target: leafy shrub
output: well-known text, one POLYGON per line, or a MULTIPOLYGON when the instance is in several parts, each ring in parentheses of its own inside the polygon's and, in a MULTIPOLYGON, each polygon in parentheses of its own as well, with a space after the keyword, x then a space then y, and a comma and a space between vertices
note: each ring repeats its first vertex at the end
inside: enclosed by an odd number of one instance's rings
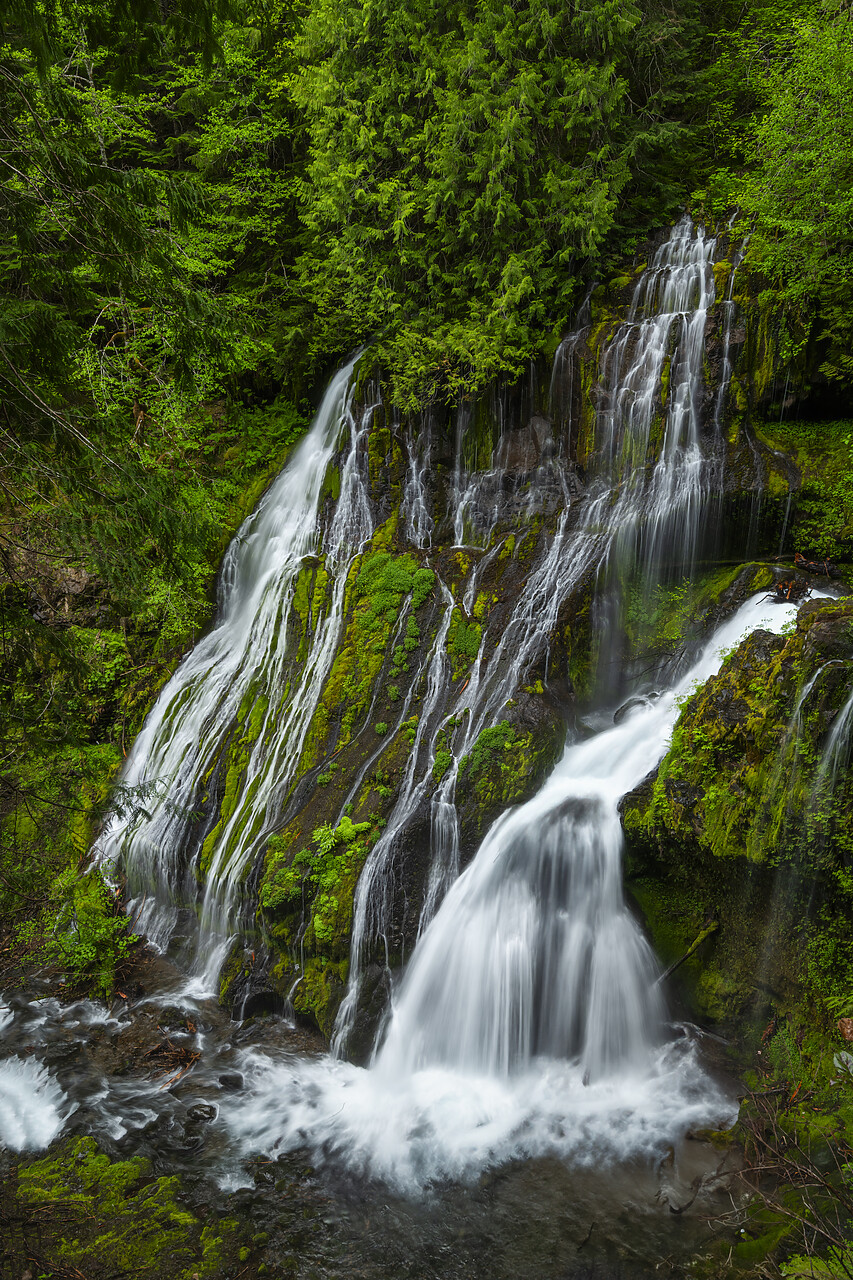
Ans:
POLYGON ((63 967, 74 985, 84 985, 98 995, 109 996, 113 991, 117 968, 139 938, 129 933, 129 921, 120 908, 116 897, 97 870, 83 875, 73 867, 65 870, 54 881, 51 892, 52 905, 55 910, 55 929, 46 942, 46 950, 50 959, 63 967))

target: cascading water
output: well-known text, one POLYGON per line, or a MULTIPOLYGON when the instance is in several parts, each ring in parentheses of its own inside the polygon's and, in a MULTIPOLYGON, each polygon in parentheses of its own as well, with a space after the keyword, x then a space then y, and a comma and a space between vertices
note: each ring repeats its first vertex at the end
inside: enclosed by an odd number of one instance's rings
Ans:
POLYGON ((490 1165, 551 1152, 580 1164, 661 1153, 690 1127, 731 1121, 736 1110, 702 1070, 691 1041, 667 1036, 655 959, 623 901, 618 800, 662 758, 685 693, 718 670, 723 654, 758 627, 780 630, 796 615, 796 606, 778 606, 756 596, 721 627, 698 660, 674 687, 591 739, 570 746, 538 796, 494 825, 473 862, 451 887, 415 950, 393 1008, 382 1047, 368 1070, 331 1058, 310 1065, 250 1051, 241 1060, 249 1094, 223 1106, 223 1119, 246 1153, 275 1153, 308 1143, 316 1160, 336 1159, 357 1170, 414 1190, 442 1178, 468 1178, 490 1165))
POLYGON ((834 720, 815 779, 813 789, 816 795, 826 790, 831 794, 835 787, 839 770, 849 757, 851 732, 851 723, 853 723, 853 689, 834 720))
MULTIPOLYGON (((432 801, 432 864, 420 927, 425 927, 458 871, 458 831, 454 798, 459 765, 486 726, 495 723, 532 663, 544 653, 564 601, 592 571, 598 572, 602 654, 619 630, 619 590, 623 578, 637 573, 647 593, 662 572, 688 574, 692 571, 705 504, 716 478, 713 443, 706 457, 702 447, 700 405, 707 319, 715 297, 713 263, 716 244, 686 216, 675 226, 637 282, 628 315, 604 350, 600 379, 602 403, 596 418, 592 482, 584 500, 574 503, 566 469, 557 467, 561 508, 551 545, 524 585, 500 637, 484 635, 465 690, 454 698, 445 667, 429 673, 430 688, 444 687, 443 705, 453 702, 453 716, 459 725, 452 763, 432 801)), ((366 947, 387 932, 392 900, 390 871, 398 838, 422 801, 442 725, 434 725, 431 738, 422 734, 427 715, 421 717, 417 747, 428 743, 428 758, 417 785, 412 767, 386 832, 373 851, 357 888, 348 993, 338 1014, 334 1042, 336 1052, 344 1051, 357 1014, 366 947)), ((502 510, 493 502, 501 472, 502 445, 496 451, 496 467, 469 475, 462 462, 467 414, 463 406, 457 415, 454 538, 460 543, 472 529, 491 542, 502 510), (479 523, 472 525, 471 512, 479 512, 479 523)), ((572 371, 578 335, 571 335, 557 351, 550 390, 571 439, 572 394, 563 397, 556 369, 572 371)), ((475 571, 466 596, 465 607, 471 609, 478 579, 475 571)), ((433 661, 444 662, 441 652, 433 650, 433 661)), ((723 368, 732 372, 726 351, 723 368)))
MULTIPOLYGON (((681 692, 713 669, 721 648, 758 623, 760 605, 744 608, 680 684, 603 734, 571 746, 537 797, 496 824, 461 877, 455 791, 460 763, 546 650, 563 602, 581 583, 614 567, 652 582, 661 572, 690 572, 712 470, 702 448, 699 403, 715 244, 686 218, 673 229, 638 282, 629 313, 604 350, 588 492, 583 494, 542 419, 519 443, 500 442, 484 470, 467 470, 463 462, 468 413, 460 407, 448 519, 457 539, 483 548, 460 602, 439 577, 436 629, 422 670, 419 716, 395 808, 359 879, 354 913, 350 983, 337 1020, 335 1049, 342 1052, 357 1015, 364 954, 389 925, 391 867, 400 834, 426 798, 432 811, 433 853, 417 943, 370 1072, 333 1060, 294 1071, 248 1053, 242 1065, 253 1086, 245 1100, 223 1107, 223 1119, 252 1151, 303 1134, 382 1174, 414 1185, 520 1151, 651 1150, 695 1117, 718 1116, 727 1106, 685 1050, 674 1051, 664 1032, 664 1010, 654 957, 622 900, 618 800, 662 756, 681 692), (503 523, 527 519, 549 492, 554 530, 525 579, 499 636, 484 629, 468 678, 457 692, 447 658, 447 637, 456 610, 472 611, 481 576, 504 543, 503 523), (438 741, 451 713, 455 727, 452 761, 436 790, 430 782, 438 741), (395 1092, 401 1135, 393 1152, 382 1149, 389 1089, 395 1092), (265 1081, 283 1094, 287 1112, 272 1125, 265 1081), (342 1088, 347 1117, 338 1125, 320 1117, 342 1088)), ((125 787, 161 787, 146 815, 114 816, 99 843, 99 856, 124 859, 144 929, 162 945, 173 928, 176 902, 192 901, 191 880, 198 866, 206 881, 197 972, 209 986, 234 931, 241 878, 276 824, 341 633, 343 590, 350 564, 373 530, 361 466, 370 410, 356 420, 346 398, 352 364, 334 378, 311 430, 277 483, 233 543, 222 569, 219 621, 166 688, 127 764, 125 787), (297 576, 307 557, 319 555, 330 582, 295 675, 286 622, 297 576), (248 748, 240 795, 192 840, 191 817, 226 749, 241 737, 248 748), (321 487, 345 423, 351 434, 333 521, 323 535, 318 518, 321 487)), ((409 443, 402 509, 408 541, 425 551, 437 535, 427 486, 433 431, 409 443)))
POLYGON ((361 453, 370 418, 369 408, 357 422, 350 411, 352 361, 341 369, 330 384, 311 428, 283 472, 231 543, 220 574, 217 622, 209 634, 188 654, 158 700, 135 743, 122 774, 123 788, 141 796, 141 803, 113 813, 93 852, 106 864, 121 860, 133 899, 130 904, 138 929, 162 949, 173 934, 180 904, 195 902, 195 875, 199 868, 206 884, 193 968, 205 990, 213 985, 233 934, 242 876, 277 821, 340 636, 343 594, 350 560, 373 530, 361 472, 361 453), (324 612, 313 619, 313 630, 297 678, 287 678, 296 647, 286 623, 300 569, 321 550, 318 508, 324 477, 346 425, 351 437, 333 523, 321 546, 329 584, 324 612), (198 834, 194 817, 229 746, 241 740, 246 759, 240 795, 224 798, 216 825, 198 834))

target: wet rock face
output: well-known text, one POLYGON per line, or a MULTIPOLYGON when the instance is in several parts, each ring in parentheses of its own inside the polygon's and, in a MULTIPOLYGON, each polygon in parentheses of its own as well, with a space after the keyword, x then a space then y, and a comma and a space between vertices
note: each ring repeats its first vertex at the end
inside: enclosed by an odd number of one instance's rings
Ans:
POLYGON ((757 630, 728 658, 721 670, 685 703, 668 752, 658 770, 623 800, 621 808, 627 843, 628 883, 646 915, 656 946, 667 964, 688 947, 704 919, 717 918, 721 926, 682 976, 682 993, 700 1014, 723 1021, 746 1015, 771 999, 792 1001, 832 980, 827 947, 811 941, 833 931, 833 915, 843 909, 844 879, 837 876, 849 858, 847 831, 853 818, 853 784, 838 752, 849 753, 847 716, 853 691, 853 601, 812 600, 801 607, 794 632, 780 636, 757 630), (785 938, 783 946, 764 951, 760 939, 785 938))
POLYGON ((557 449, 553 436, 550 419, 540 415, 534 415, 526 426, 506 432, 500 439, 494 451, 494 466, 516 476, 529 474, 544 462, 554 457, 557 449))

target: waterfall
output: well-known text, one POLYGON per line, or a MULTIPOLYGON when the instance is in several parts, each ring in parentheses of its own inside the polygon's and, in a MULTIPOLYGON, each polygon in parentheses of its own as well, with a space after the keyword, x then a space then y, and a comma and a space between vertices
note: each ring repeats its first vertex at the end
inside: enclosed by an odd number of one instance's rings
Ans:
POLYGON ((845 703, 834 719, 813 785, 814 795, 825 792, 831 795, 835 788, 839 768, 848 761, 850 748, 850 727, 853 720, 853 691, 852 689, 845 703))
MULTIPOLYGON (((840 772, 846 771, 850 763, 851 729, 853 722, 853 687, 843 705, 835 716, 809 787, 804 797, 805 837, 802 866, 797 866, 796 884, 806 879, 809 883, 809 909, 816 882, 815 870, 820 867, 838 819, 836 796, 840 772)), ((839 659, 825 663, 818 673, 831 665, 843 665, 839 659)))
MULTIPOLYGON (((581 591, 615 599, 628 579, 649 586, 693 571, 718 470, 717 415, 724 389, 704 386, 705 331, 713 302, 716 241, 685 218, 666 236, 638 278, 629 309, 601 350, 586 472, 580 480, 570 454, 581 410, 574 365, 592 330, 587 312, 556 355, 550 394, 560 416, 559 431, 542 418, 514 435, 500 398, 494 412, 506 430, 488 458, 469 404, 458 406, 454 457, 436 416, 396 433, 401 504, 398 533, 436 573, 435 601, 418 671, 393 714, 413 727, 393 807, 356 883, 348 989, 338 1015, 332 1055, 296 1058, 270 1033, 250 1048, 238 1038, 226 1047, 245 1084, 239 1095, 217 1091, 217 1126, 231 1133, 242 1157, 308 1147, 317 1161, 333 1160, 411 1190, 517 1158, 554 1153, 577 1164, 662 1156, 689 1128, 726 1123, 735 1108, 700 1066, 696 1034, 669 1024, 658 963, 624 899, 619 802, 663 757, 684 696, 718 669, 723 653, 760 625, 778 631, 795 616, 796 607, 751 600, 721 627, 687 671, 657 673, 663 688, 593 735, 571 741, 536 796, 495 821, 470 863, 462 869, 456 793, 461 762, 547 654, 567 600, 581 591), (431 844, 415 947, 391 995, 368 1070, 343 1058, 356 1021, 367 963, 395 923, 394 868, 409 823, 429 814, 431 844), (531 511, 545 513, 514 581, 523 578, 497 626, 484 614, 478 651, 456 681, 447 646, 455 615, 471 620, 494 561, 512 556, 509 537, 529 526, 531 511), (432 767, 448 745, 453 756, 436 784, 432 767)), ((217 621, 162 692, 126 764, 123 790, 139 801, 112 812, 95 855, 125 866, 139 927, 162 948, 181 932, 181 906, 202 901, 191 965, 197 991, 209 991, 249 898, 243 882, 283 819, 310 727, 344 631, 344 593, 354 562, 375 531, 365 466, 373 406, 355 409, 351 362, 334 377, 305 440, 230 546, 220 575, 217 621), (309 575, 314 584, 305 634, 295 624, 294 599, 309 575), (327 474, 340 462, 340 497, 324 501, 327 474)), ((336 793, 335 807, 348 811, 384 745, 364 738, 351 780, 336 793)), ((613 680, 599 694, 612 710, 617 685, 613 680)), ((732 309, 726 307, 722 341, 731 341, 732 309)))
POLYGON ((157 946, 165 949, 175 929, 181 903, 195 902, 197 874, 205 884, 200 928, 191 966, 203 989, 209 989, 217 976, 236 926, 242 879, 278 819, 340 637, 348 565, 373 530, 361 467, 370 409, 356 419, 351 410, 353 359, 333 377, 312 425, 287 466, 230 543, 219 578, 217 618, 212 630, 185 658, 161 694, 127 760, 122 777, 124 791, 141 795, 141 804, 114 810, 93 851, 107 865, 122 859, 132 897, 130 908, 140 930, 157 946), (321 551, 327 580, 325 610, 312 619, 298 677, 288 678, 298 644, 287 623, 299 572, 321 551), (220 812, 199 832, 196 813, 235 742, 243 755, 238 794, 225 793, 220 812), (350 440, 332 525, 322 539, 318 516, 322 485, 344 430, 349 428, 350 440))
MULTIPOLYGON (((455 455, 446 520, 457 544, 480 548, 460 603, 438 574, 440 617, 419 676, 418 724, 393 811, 359 878, 356 891, 348 988, 336 1022, 334 1049, 342 1054, 357 1016, 366 956, 388 932, 394 909, 394 862, 402 834, 426 801, 432 814, 432 849, 418 934, 424 947, 459 874, 459 828, 455 801, 459 767, 484 729, 496 723, 532 665, 544 656, 566 598, 597 576, 602 597, 618 577, 637 573, 647 585, 665 572, 691 570, 713 469, 702 440, 704 334, 714 295, 714 241, 685 216, 658 247, 636 284, 628 313, 602 352, 589 484, 583 493, 544 419, 532 419, 523 439, 508 443, 506 397, 493 400, 502 438, 486 458, 469 405, 457 406, 455 455), (482 577, 513 527, 525 528, 547 489, 554 499, 549 529, 498 635, 485 626, 465 684, 454 683, 445 647, 455 610, 472 611, 482 577), (453 721, 452 760, 436 790, 431 777, 440 738, 453 721)), ((189 966, 201 989, 210 991, 240 923, 246 877, 279 824, 342 632, 347 571, 374 531, 364 472, 372 408, 353 410, 352 361, 333 378, 307 437, 229 547, 220 576, 217 621, 163 690, 126 763, 122 786, 140 802, 114 811, 95 848, 98 859, 125 867, 137 928, 161 949, 182 932, 181 908, 196 903, 199 881, 204 885, 189 966), (310 569, 318 582, 305 636, 295 635, 293 603, 300 576, 310 569), (321 508, 324 479, 346 433, 339 497, 325 528, 321 508)), ((580 982, 593 971, 612 1004, 614 981, 605 980, 601 950, 580 941, 596 930, 630 938, 635 957, 620 977, 630 991, 614 1021, 640 1007, 639 1027, 656 1023, 649 987, 650 960, 620 905, 618 844, 612 815, 597 794, 557 815, 542 813, 542 860, 533 879, 588 905, 570 927, 571 941, 556 929, 544 952, 521 959, 537 989, 574 954, 580 982), (583 874, 564 882, 559 855, 567 840, 588 850, 583 874)), ((428 557, 436 533, 427 478, 433 452, 433 422, 428 419, 421 439, 406 438, 401 523, 408 541, 428 557)), ((607 1039, 596 1047, 579 1014, 565 1045, 584 1044, 590 1070, 603 1070, 623 1052, 607 1039)), ((551 393, 590 321, 584 308, 578 330, 557 353, 551 393)), ((505 1052, 507 1062, 543 1047, 534 1021, 505 1052)), ((414 683, 403 701, 403 721, 415 696, 414 683)), ((573 436, 571 393, 563 409, 573 436)))
POLYGON ((751 631, 768 608, 760 599, 747 604, 715 637, 694 667, 667 693, 590 740, 570 746, 539 795, 495 824, 472 863, 449 892, 411 960, 376 1067, 402 1076, 435 1063, 492 1075, 518 1070, 539 1056, 575 1059, 587 1081, 645 1063, 661 1031, 663 1008, 654 957, 623 901, 621 863, 622 833, 616 804, 664 755, 677 714, 679 698, 714 672, 727 645, 751 631))
POLYGON ((683 697, 718 670, 724 654, 758 627, 779 631, 796 616, 796 608, 754 597, 719 629, 689 671, 662 695, 584 742, 571 744, 537 796, 494 824, 473 861, 453 884, 419 941, 395 999, 383 1043, 369 1070, 332 1058, 306 1063, 272 1052, 247 1051, 239 1061, 247 1083, 244 1096, 223 1100, 221 1119, 245 1156, 269 1155, 307 1146, 317 1162, 331 1161, 414 1192, 445 1179, 473 1179, 485 1168, 536 1155, 555 1154, 580 1166, 634 1158, 661 1158, 688 1129, 732 1123, 737 1110, 702 1069, 691 1037, 667 1030, 655 959, 623 901, 618 801, 663 758, 683 697))
POLYGON ((679 567, 689 574, 694 564, 708 465, 701 446, 700 398, 704 383, 703 370, 707 317, 716 295, 712 265, 716 243, 686 217, 679 222, 639 278, 626 322, 621 325, 603 358, 601 379, 604 395, 595 430, 607 483, 621 486, 616 551, 620 559, 640 564, 648 577, 655 573, 666 555, 675 555, 679 567), (654 427, 661 431, 655 459, 654 427), (644 472, 649 465, 653 469, 648 480, 644 472), (662 385, 668 367, 668 386, 662 385))
MULTIPOLYGON (((524 584, 501 636, 484 634, 464 692, 454 693, 442 650, 434 649, 428 670, 429 694, 404 785, 387 828, 370 855, 357 887, 348 990, 336 1020, 334 1052, 344 1052, 356 1018, 366 953, 372 941, 386 934, 393 905, 393 861, 399 837, 426 794, 439 733, 451 712, 458 725, 452 762, 432 801, 432 861, 421 919, 422 933, 458 873, 459 845, 455 792, 459 765, 485 727, 495 723, 531 665, 544 654, 564 600, 593 573, 599 574, 601 599, 615 594, 610 578, 638 572, 647 591, 665 567, 692 572, 703 513, 714 479, 713 449, 703 452, 700 408, 706 323, 715 296, 713 266, 716 242, 684 216, 664 240, 636 284, 628 313, 602 354, 592 482, 583 500, 573 500, 565 469, 556 467, 562 506, 551 542, 524 584), (432 710, 441 703, 448 714, 426 734, 432 710)), ((488 547, 507 512, 500 507, 503 450, 499 444, 489 469, 467 472, 463 455, 470 410, 460 404, 455 423, 456 445, 452 491, 455 541, 488 547)), ((561 398, 557 369, 570 369, 579 334, 571 334, 557 350, 550 392, 571 419, 571 407, 561 398)), ((464 600, 466 609, 472 606, 478 581, 475 569, 464 600)), ((587 332, 589 318, 584 307, 579 335, 587 332)), ((447 605, 443 626, 449 625, 452 600, 447 605)), ((602 632, 616 630, 612 616, 602 632)))
POLYGON ((432 427, 432 414, 427 410, 421 432, 416 436, 411 431, 406 443, 408 462, 403 503, 403 510, 407 540, 414 546, 421 549, 430 546, 434 530, 434 522, 430 512, 427 491, 427 480, 431 465, 432 427))

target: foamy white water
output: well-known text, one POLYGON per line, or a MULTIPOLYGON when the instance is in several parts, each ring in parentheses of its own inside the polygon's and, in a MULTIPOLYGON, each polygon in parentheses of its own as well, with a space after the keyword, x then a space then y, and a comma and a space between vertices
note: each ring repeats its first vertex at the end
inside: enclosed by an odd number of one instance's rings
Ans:
POLYGON ((0 1147, 17 1152, 41 1150, 49 1145, 62 1129, 69 1110, 65 1094, 44 1065, 34 1058, 22 1058, 15 1056, 0 1062, 0 1147))

